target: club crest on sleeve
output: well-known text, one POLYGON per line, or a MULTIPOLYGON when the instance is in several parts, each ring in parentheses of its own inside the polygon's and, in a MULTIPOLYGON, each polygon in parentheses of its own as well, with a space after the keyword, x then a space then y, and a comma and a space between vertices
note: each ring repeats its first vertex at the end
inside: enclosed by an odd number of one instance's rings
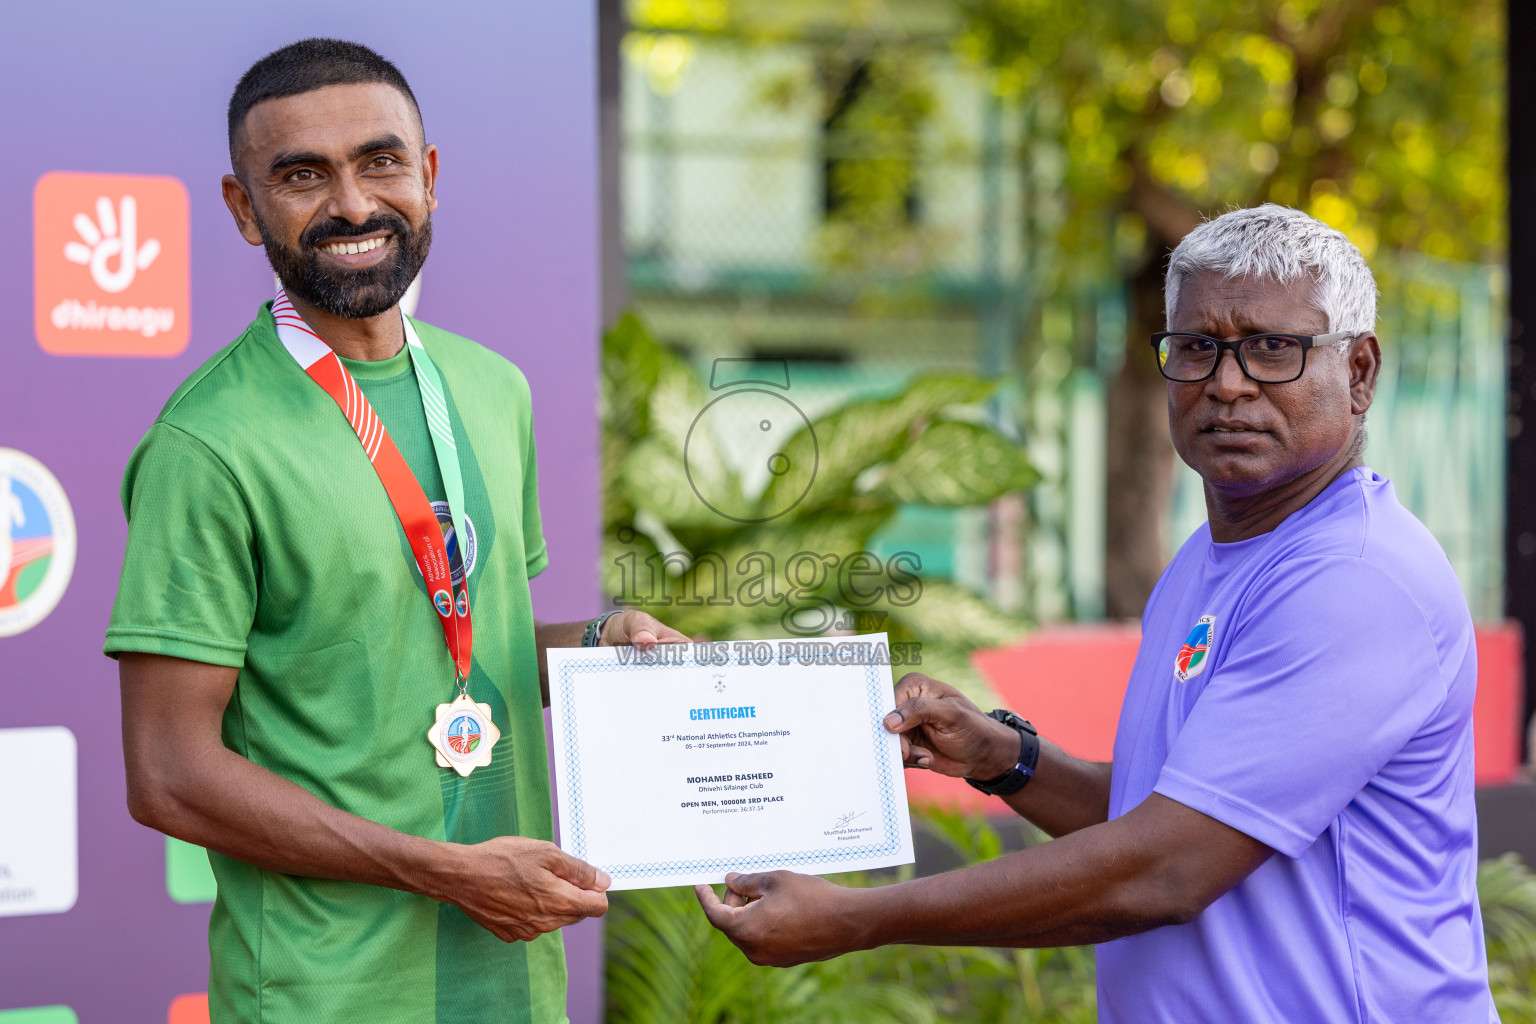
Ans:
POLYGON ((1204 615, 1198 621, 1181 646, 1175 658, 1174 670, 1176 678, 1181 682, 1187 681, 1204 671, 1209 661, 1211 647, 1214 643, 1214 615, 1204 615))

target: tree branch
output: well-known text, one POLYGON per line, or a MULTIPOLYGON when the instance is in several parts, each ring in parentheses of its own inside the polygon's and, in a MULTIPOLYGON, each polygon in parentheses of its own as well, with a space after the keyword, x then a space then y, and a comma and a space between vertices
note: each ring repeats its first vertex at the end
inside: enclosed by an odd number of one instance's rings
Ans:
POLYGON ((1142 217, 1154 238, 1163 246, 1170 248, 1175 246, 1202 221, 1197 209, 1176 191, 1153 176, 1136 153, 1128 153, 1126 158, 1132 167, 1133 177, 1127 197, 1131 208, 1142 217))

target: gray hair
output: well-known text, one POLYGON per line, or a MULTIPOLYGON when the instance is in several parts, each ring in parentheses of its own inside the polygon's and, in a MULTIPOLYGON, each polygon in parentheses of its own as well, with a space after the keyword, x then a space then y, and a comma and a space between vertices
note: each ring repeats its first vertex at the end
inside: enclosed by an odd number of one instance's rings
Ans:
POLYGON ((1233 210, 1196 227, 1182 240, 1171 255, 1165 282, 1165 310, 1170 323, 1184 279, 1200 273, 1217 271, 1228 278, 1252 275, 1286 283, 1305 277, 1315 281, 1314 303, 1329 318, 1328 332, 1346 331, 1355 334, 1375 331, 1378 292, 1373 273, 1359 250, 1345 235, 1301 211, 1271 203, 1256 207, 1233 210))

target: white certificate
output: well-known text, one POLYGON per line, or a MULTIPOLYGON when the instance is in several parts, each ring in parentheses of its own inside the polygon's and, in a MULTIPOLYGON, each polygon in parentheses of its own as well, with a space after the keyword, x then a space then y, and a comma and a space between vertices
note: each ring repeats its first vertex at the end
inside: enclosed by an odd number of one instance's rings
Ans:
POLYGON ((660 645, 644 656, 630 647, 548 650, 561 847, 608 872, 615 890, 723 881, 727 873, 783 869, 819 874, 911 863, 914 857, 899 740, 882 726, 894 697, 886 635, 853 638, 660 645))

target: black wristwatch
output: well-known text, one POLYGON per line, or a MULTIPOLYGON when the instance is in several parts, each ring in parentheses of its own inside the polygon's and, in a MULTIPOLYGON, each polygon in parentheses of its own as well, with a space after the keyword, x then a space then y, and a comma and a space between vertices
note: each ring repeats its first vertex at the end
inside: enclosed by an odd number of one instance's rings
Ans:
POLYGON ((600 615, 585 626, 581 647, 593 647, 600 646, 602 631, 608 619, 617 614, 624 609, 614 609, 600 615))
POLYGON ((1037 731, 1030 723, 1009 710, 997 709, 987 715, 992 718, 1017 730, 1020 738, 1020 753, 1016 765, 1005 774, 989 780, 978 780, 967 777, 965 781, 980 792, 990 795, 1009 796, 1021 790, 1035 774, 1039 756, 1040 746, 1037 731))

